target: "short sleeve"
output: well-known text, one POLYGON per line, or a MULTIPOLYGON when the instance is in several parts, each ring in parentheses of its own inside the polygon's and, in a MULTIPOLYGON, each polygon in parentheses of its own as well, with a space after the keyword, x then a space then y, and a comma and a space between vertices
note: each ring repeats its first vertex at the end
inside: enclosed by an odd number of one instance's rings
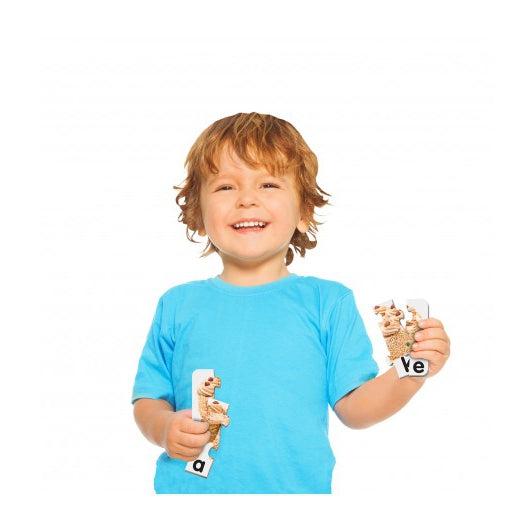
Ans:
POLYGON ((131 402, 133 403, 140 398, 162 399, 168 401, 175 410, 175 401, 172 382, 171 369, 173 354, 173 342, 168 332, 163 325, 163 298, 161 297, 158 302, 154 317, 138 364, 138 368, 134 383, 131 402))
POLYGON ((338 400, 348 393, 379 374, 379 368, 372 355, 372 344, 368 336, 362 319, 357 308, 352 290, 349 289, 335 304, 330 313, 327 325, 326 341, 327 357, 327 376, 328 398, 329 404, 333 408, 338 400))

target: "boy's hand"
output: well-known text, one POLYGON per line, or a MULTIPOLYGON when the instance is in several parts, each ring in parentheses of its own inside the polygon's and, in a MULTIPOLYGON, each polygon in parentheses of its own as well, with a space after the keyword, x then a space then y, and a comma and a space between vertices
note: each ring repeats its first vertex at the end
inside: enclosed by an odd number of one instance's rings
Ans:
POLYGON ((192 420, 192 409, 175 411, 168 415, 164 429, 163 446, 169 457, 179 459, 186 461, 194 461, 199 455, 210 438, 209 424, 207 422, 192 420))
POLYGON ((429 370, 426 377, 431 377, 438 373, 446 362, 450 354, 450 340, 444 329, 441 321, 433 318, 429 318, 419 322, 422 329, 415 334, 415 342, 409 355, 414 358, 419 358, 428 360, 429 364, 429 370))

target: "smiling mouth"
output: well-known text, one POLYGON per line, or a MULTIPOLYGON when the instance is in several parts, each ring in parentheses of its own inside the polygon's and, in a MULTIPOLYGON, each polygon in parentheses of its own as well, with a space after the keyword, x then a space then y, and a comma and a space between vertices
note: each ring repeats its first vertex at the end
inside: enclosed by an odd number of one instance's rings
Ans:
POLYGON ((264 231, 269 225, 271 223, 267 222, 264 227, 256 226, 250 227, 236 228, 232 226, 231 227, 234 231, 243 234, 253 233, 260 232, 264 231))

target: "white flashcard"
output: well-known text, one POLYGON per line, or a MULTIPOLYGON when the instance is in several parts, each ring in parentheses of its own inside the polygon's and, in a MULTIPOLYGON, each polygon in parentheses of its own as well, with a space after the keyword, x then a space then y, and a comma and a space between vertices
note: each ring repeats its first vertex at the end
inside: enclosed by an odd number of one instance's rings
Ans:
POLYGON ((201 421, 202 419, 200 412, 198 399, 197 390, 202 383, 209 378, 214 376, 214 369, 195 369, 192 374, 192 416, 193 420, 201 421))
POLYGON ((406 299, 406 307, 414 308, 418 316, 418 320, 427 319, 429 316, 429 306, 427 302, 423 299, 406 299))
POLYGON ((213 462, 215 460, 209 456, 209 452, 213 445, 210 442, 206 444, 201 453, 194 461, 187 462, 185 470, 194 474, 202 477, 207 478, 207 477, 213 462))
POLYGON ((229 425, 230 419, 227 414, 229 404, 218 400, 215 396, 215 390, 221 387, 221 379, 216 376, 213 369, 198 369, 192 372, 192 420, 209 422, 210 439, 201 452, 201 454, 193 461, 187 463, 185 470, 193 474, 206 478, 208 475, 214 460, 209 454, 211 448, 218 450, 220 444, 221 428, 229 425))
MULTIPOLYGON (((429 306, 426 300, 422 299, 406 299, 406 307, 415 320, 421 320, 429 318, 429 306)), ((402 362, 402 369, 407 369, 409 373, 404 375, 417 376, 424 376, 428 374, 429 366, 428 360, 417 358, 412 358, 409 356, 405 356, 411 360, 411 363, 408 367, 408 363, 402 362)), ((397 367, 400 379, 400 372, 397 367)), ((395 367, 398 365, 395 361, 395 367)))
POLYGON ((207 402, 209 406, 212 406, 218 404, 226 411, 228 410, 229 404, 221 401, 215 398, 208 398, 207 402))
POLYGON ((390 365, 394 365, 399 378, 407 376, 424 376, 428 374, 429 366, 428 360, 409 356, 415 341, 414 335, 420 328, 417 321, 429 318, 429 304, 423 299, 406 299, 404 304, 401 300, 398 305, 391 299, 374 307, 374 312, 382 318, 379 325, 389 351, 389 359, 390 365), (404 318, 406 319, 405 326, 401 323, 404 318), (409 320, 406 316, 406 310, 410 315, 409 320))
POLYGON ((424 376, 428 374, 428 361, 418 358, 413 358, 407 355, 401 357, 394 361, 393 365, 394 365, 396 370, 399 377, 400 378, 407 376, 424 376))

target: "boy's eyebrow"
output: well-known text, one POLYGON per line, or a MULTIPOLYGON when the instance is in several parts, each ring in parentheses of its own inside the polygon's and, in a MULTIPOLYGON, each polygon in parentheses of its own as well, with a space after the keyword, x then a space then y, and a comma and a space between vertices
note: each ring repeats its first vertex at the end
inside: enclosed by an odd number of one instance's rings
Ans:
MULTIPOLYGON (((277 179, 282 181, 286 181, 285 177, 283 176, 277 176, 268 174, 264 174, 257 177, 258 178, 272 178, 277 179)), ((218 174, 212 177, 211 178, 211 182, 213 182, 219 179, 225 178, 229 178, 232 176, 230 175, 222 174, 218 174)))

